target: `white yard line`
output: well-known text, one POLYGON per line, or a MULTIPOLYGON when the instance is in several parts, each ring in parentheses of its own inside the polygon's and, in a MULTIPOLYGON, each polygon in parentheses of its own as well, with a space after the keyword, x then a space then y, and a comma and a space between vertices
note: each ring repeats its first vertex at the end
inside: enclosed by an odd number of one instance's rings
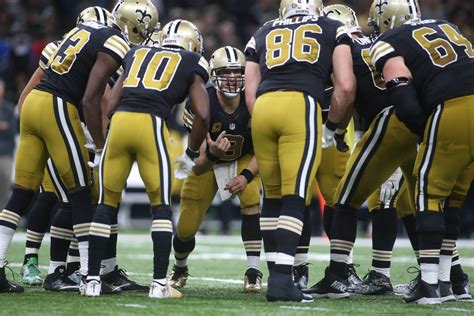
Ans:
POLYGON ((322 311, 326 312, 331 311, 330 309, 318 307, 314 307, 294 306, 280 306, 281 309, 299 310, 310 311, 322 311))
POLYGON ((117 304, 117 306, 125 307, 134 308, 147 308, 147 306, 139 304, 117 304))
POLYGON ((471 311, 471 310, 459 308, 449 307, 451 308, 437 308, 440 310, 455 312, 469 313, 470 315, 471 311))
MULTIPOLYGON (((221 235, 204 236, 196 235, 197 243, 214 245, 218 244, 227 245, 233 245, 240 246, 242 243, 240 236, 219 236, 221 235)), ((119 242, 132 243, 151 243, 151 237, 147 234, 119 234, 119 242)), ((329 246, 329 242, 327 238, 315 237, 311 237, 311 245, 318 246, 329 246)), ((474 240, 462 239, 457 242, 459 248, 474 249, 474 240)), ((358 238, 355 244, 356 246, 365 247, 372 247, 372 240, 369 238, 358 238)), ((405 238, 398 238, 394 247, 407 248, 411 247, 409 240, 405 238)), ((17 232, 14 236, 13 241, 26 241, 26 233, 22 232, 17 232)), ((47 234, 44 239, 45 241, 49 241, 49 235, 47 234)))

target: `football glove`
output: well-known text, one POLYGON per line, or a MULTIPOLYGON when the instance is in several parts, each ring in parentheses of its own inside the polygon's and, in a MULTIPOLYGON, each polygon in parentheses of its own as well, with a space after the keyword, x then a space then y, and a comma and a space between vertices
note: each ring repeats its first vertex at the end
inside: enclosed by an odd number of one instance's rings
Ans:
POLYGON ((175 160, 175 161, 178 165, 174 173, 175 178, 179 179, 183 179, 187 178, 190 173, 191 173, 195 163, 186 153, 184 153, 175 160))
POLYGON ((83 130, 86 140, 86 144, 83 146, 88 149, 89 152, 94 153, 95 153, 96 146, 95 145, 92 137, 86 125, 82 122, 81 121, 81 126, 83 130))
POLYGON ((400 168, 399 168, 382 184, 380 194, 380 200, 385 208, 391 207, 390 206, 391 200, 399 189, 399 187, 400 181, 402 177, 402 173, 400 168))
POLYGON ((345 141, 345 137, 347 130, 337 129, 334 135, 334 139, 336 144, 336 149, 341 152, 345 152, 349 151, 349 147, 345 141))
MULTIPOLYGON (((100 151, 95 151, 94 160, 95 161, 90 161, 88 162, 88 166, 93 169, 98 169, 99 167, 102 155, 102 150, 98 150, 100 151)), ((95 149, 95 146, 94 147, 95 149)))
POLYGON ((335 136, 335 130, 332 130, 326 127, 326 124, 324 124, 322 130, 322 148, 327 148, 334 145, 335 143, 334 134, 335 136))

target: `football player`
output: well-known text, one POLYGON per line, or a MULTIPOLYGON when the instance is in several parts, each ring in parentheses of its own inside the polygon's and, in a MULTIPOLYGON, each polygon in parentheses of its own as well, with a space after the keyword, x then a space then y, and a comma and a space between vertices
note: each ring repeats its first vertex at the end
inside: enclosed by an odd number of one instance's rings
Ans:
POLYGON ((388 91, 390 103, 394 106, 396 115, 421 142, 416 161, 414 172, 417 177, 415 197, 417 211, 416 218, 419 246, 419 256, 421 272, 421 279, 414 291, 403 298, 407 303, 430 304, 440 303, 445 287, 451 288, 449 277, 449 266, 442 260, 445 249, 451 252, 454 247, 450 222, 456 221, 451 213, 442 207, 463 171, 474 161, 472 156, 474 131, 470 125, 474 118, 474 50, 472 44, 462 35, 454 24, 439 20, 421 20, 419 6, 417 0, 375 0, 376 22, 381 34, 370 49, 371 61, 383 75, 388 91), (447 266, 447 272, 442 267, 447 266))
POLYGON ((123 66, 124 71, 115 86, 111 98, 110 109, 114 111, 103 157, 100 163, 99 173, 100 189, 99 204, 95 211, 90 233, 89 264, 89 271, 82 294, 88 296, 99 296, 101 292, 100 265, 111 231, 111 220, 118 207, 132 164, 136 160, 150 200, 153 221, 151 235, 153 241, 154 257, 153 279, 149 294, 150 298, 180 298, 182 294, 168 285, 166 278, 171 248, 172 230, 170 200, 172 169, 168 151, 169 145, 169 135, 166 123, 173 105, 183 102, 188 94, 193 106, 192 110, 196 115, 185 154, 178 158, 180 164, 178 172, 185 175, 190 172, 195 160, 199 155, 199 148, 206 135, 209 124, 209 100, 204 86, 209 78, 207 61, 201 56, 203 46, 201 34, 193 23, 183 20, 175 20, 165 25, 162 35, 161 47, 138 46, 131 49, 124 58, 123 66))
POLYGON ((303 302, 312 301, 311 296, 304 294, 294 286, 291 274, 296 252, 303 226, 303 216, 314 177, 321 158, 321 110, 319 104, 324 96, 325 84, 332 70, 334 87, 333 101, 335 105, 329 115, 330 134, 334 134, 345 110, 353 102, 355 86, 350 49, 350 41, 345 27, 339 22, 321 16, 322 2, 315 0, 306 1, 284 0, 280 4, 280 19, 267 22, 256 32, 247 45, 245 52, 247 57, 245 78, 246 84, 246 101, 252 115, 252 133, 258 165, 264 188, 264 198, 260 221, 266 256, 271 269, 268 281, 267 300, 274 301, 278 300, 303 302))
MULTIPOLYGON (((86 163, 87 151, 84 147, 85 139, 80 123, 78 110, 81 100, 85 110, 86 121, 93 125, 100 118, 100 98, 103 93, 107 79, 118 67, 128 48, 127 42, 119 29, 91 22, 77 26, 67 34, 59 47, 48 62, 45 79, 30 92, 26 98, 21 112, 20 143, 16 158, 15 186, 10 199, 0 216, 0 292, 18 292, 24 290, 6 280, 4 272, 4 262, 7 250, 20 218, 31 201, 43 178, 43 174, 48 156, 52 158, 68 190, 73 210, 74 224, 74 231, 77 238, 81 255, 81 272, 85 274, 86 270, 89 224, 93 209, 90 188, 89 170, 86 163), (95 120, 93 115, 99 115, 95 120)), ((102 134, 93 133, 99 152, 104 143, 102 134)))
MULTIPOLYGON (((181 193, 180 214, 175 235, 173 239, 173 246, 176 260, 170 279, 171 286, 179 288, 185 285, 188 275, 187 258, 194 248, 195 244, 195 236, 214 197, 219 190, 223 199, 231 199, 235 194, 239 196, 241 207, 242 221, 241 234, 247 256, 247 269, 244 276, 244 292, 257 292, 261 290, 261 282, 262 274, 259 267, 261 243, 261 236, 259 222, 260 182, 253 152, 253 146, 250 127, 250 116, 245 102, 244 87, 245 55, 235 47, 225 46, 215 51, 210 58, 210 66, 212 86, 207 87, 210 103, 210 125, 207 143, 203 143, 200 157, 197 161, 192 173, 185 179, 181 193), (219 151, 214 147, 219 144, 219 151)), ((184 121, 186 129, 191 130, 194 117, 190 103, 187 103, 184 114, 184 121)))

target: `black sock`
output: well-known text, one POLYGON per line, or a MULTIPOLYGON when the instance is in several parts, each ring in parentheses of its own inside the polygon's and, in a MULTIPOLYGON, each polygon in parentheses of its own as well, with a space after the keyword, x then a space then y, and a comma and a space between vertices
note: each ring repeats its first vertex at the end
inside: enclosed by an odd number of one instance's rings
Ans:
POLYGON ((281 200, 282 202, 282 206, 281 215, 279 216, 277 228, 275 235, 277 243, 277 256, 275 264, 275 271, 284 274, 291 274, 294 263, 294 257, 296 253, 296 249, 300 241, 301 234, 303 229, 303 224, 305 205, 305 200, 299 196, 293 195, 289 196, 283 196, 281 200))
POLYGON ((103 259, 111 262, 115 262, 115 263, 108 267, 108 262, 106 265, 105 269, 105 273, 111 272, 115 267, 116 263, 117 250, 118 230, 118 209, 115 209, 115 211, 112 217, 111 222, 111 231, 109 239, 106 248, 103 259))
POLYGON ((402 221, 404 225, 406 232, 411 244, 417 259, 418 265, 419 263, 419 253, 418 236, 416 230, 416 219, 415 214, 411 214, 407 216, 402 218, 402 221))
POLYGON ((329 269, 341 277, 346 277, 346 266, 356 237, 357 227, 357 209, 347 206, 339 205, 335 211, 332 226, 331 225, 330 254, 331 259, 330 262, 329 269))
POLYGON ((439 280, 444 281, 449 281, 451 276, 453 253, 456 248, 456 244, 460 231, 459 232, 460 220, 460 208, 454 207, 445 206, 443 211, 445 226, 445 231, 441 248, 440 253, 439 280))
POLYGON ((176 264, 176 266, 181 267, 186 267, 187 265, 187 259, 190 253, 194 250, 195 246, 195 237, 189 240, 185 241, 181 240, 176 234, 175 236, 174 234, 172 244, 173 242, 173 247, 176 264))
MULTIPOLYGON (((68 257, 67 261, 66 274, 69 275, 79 270, 80 268, 80 258, 77 239, 73 238, 73 239, 70 244, 68 252, 68 257)), ((72 229, 72 224, 71 227, 72 229)))
POLYGON ((372 260, 372 269, 389 277, 390 277, 390 269, 392 253, 397 234, 397 214, 395 208, 388 208, 386 209, 378 209, 371 212, 372 216, 372 245, 373 243, 372 249, 373 253, 372 260))
POLYGON ((308 262, 308 253, 309 249, 312 230, 311 209, 308 205, 304 212, 303 224, 303 228, 298 246, 296 251, 295 260, 295 266, 303 264, 308 262))
POLYGON ((335 208, 331 206, 326 205, 324 206, 323 221, 323 226, 326 234, 329 239, 330 239, 331 229, 334 216, 335 208))
POLYGON ((52 224, 50 230, 51 237, 50 252, 50 260, 52 261, 65 263, 68 255, 68 251, 70 244, 73 239, 72 216, 72 212, 70 204, 61 204, 58 210, 53 218, 52 224))
POLYGON ((106 249, 110 236, 112 219, 116 210, 114 207, 100 204, 97 207, 90 226, 89 243, 88 276, 100 276, 101 262, 105 254, 106 249))
POLYGON ((161 205, 152 207, 153 222, 151 232, 153 242, 154 258, 154 264, 153 279, 162 279, 166 278, 169 262, 169 257, 171 252, 172 238, 172 212, 169 205, 161 205))
POLYGON ((260 214, 255 214, 253 215, 242 215, 241 230, 241 236, 244 246, 246 252, 247 260, 247 268, 253 268, 259 270, 260 254, 261 250, 262 238, 260 228, 260 214))
POLYGON ((26 239, 26 248, 24 262, 25 265, 29 257, 38 257, 38 254, 44 235, 48 229, 50 217, 58 199, 55 193, 51 192, 41 192, 38 197, 38 198, 31 209, 28 219, 26 239))
POLYGON ((272 199, 264 198, 260 217, 260 226, 266 259, 269 272, 270 274, 273 269, 275 264, 277 249, 277 244, 275 234, 277 227, 278 222, 278 218, 281 212, 281 199, 272 199))
POLYGON ((439 271, 434 269, 439 263, 439 255, 442 244, 444 233, 444 218, 443 213, 426 210, 426 211, 416 213, 417 230, 420 250, 419 250, 421 274, 422 280, 430 284, 436 284, 438 280, 439 271))

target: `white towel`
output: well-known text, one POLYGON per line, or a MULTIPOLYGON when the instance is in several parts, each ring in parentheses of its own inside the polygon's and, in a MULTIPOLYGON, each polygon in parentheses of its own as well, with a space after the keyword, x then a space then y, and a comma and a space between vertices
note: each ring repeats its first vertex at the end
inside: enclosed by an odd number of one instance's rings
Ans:
POLYGON ((224 201, 233 198, 233 195, 229 191, 224 189, 228 182, 232 179, 237 176, 237 161, 229 163, 221 163, 213 165, 213 169, 218 187, 219 194, 223 202, 224 201))

